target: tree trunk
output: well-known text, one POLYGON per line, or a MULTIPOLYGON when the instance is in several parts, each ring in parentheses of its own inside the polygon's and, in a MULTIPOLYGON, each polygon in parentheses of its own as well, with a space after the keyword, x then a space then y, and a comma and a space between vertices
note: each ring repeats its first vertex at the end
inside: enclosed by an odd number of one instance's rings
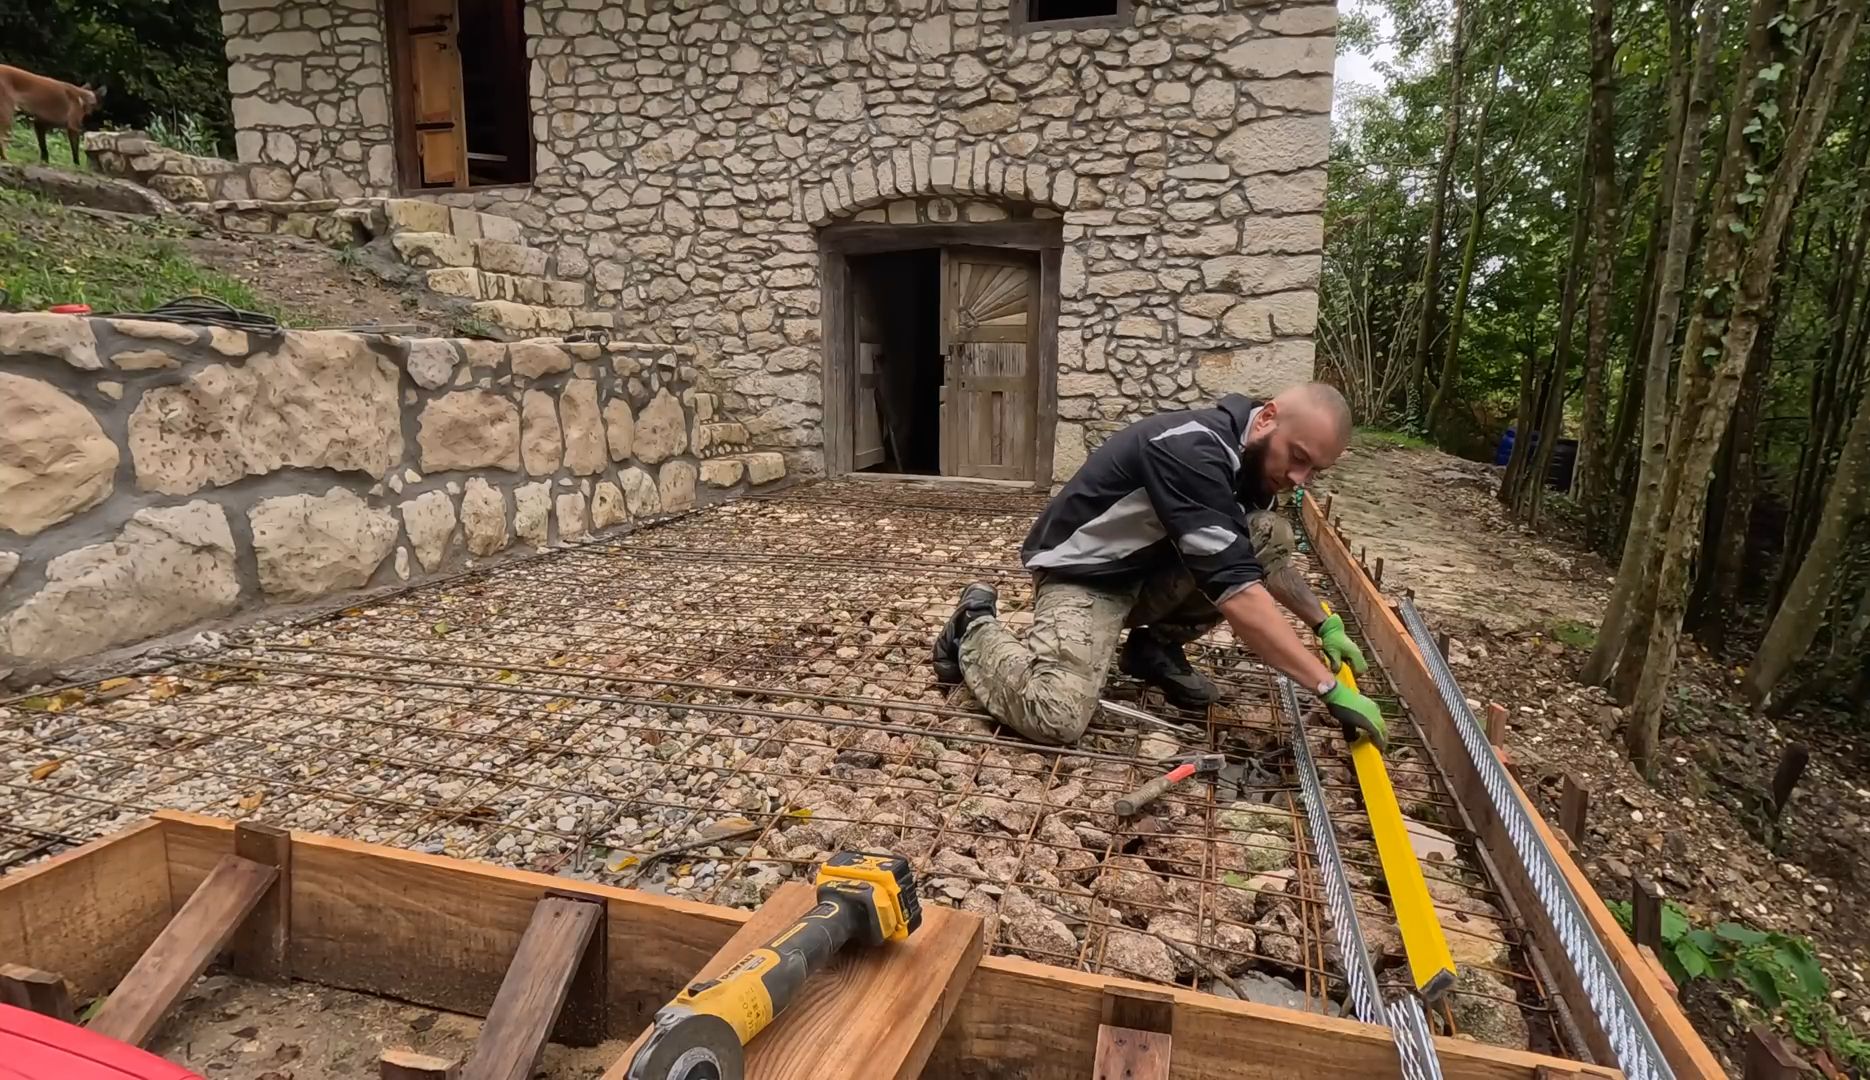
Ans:
MULTIPOLYGON (((1680 424, 1682 477, 1673 506, 1666 508, 1663 555, 1656 579, 1656 604, 1627 738, 1633 761, 1644 774, 1653 776, 1668 679, 1673 672, 1685 604, 1690 558, 1700 531, 1706 496, 1705 478, 1725 432, 1768 298, 1784 231, 1849 60, 1849 51, 1861 21, 1865 0, 1839 0, 1833 5, 1821 55, 1797 115, 1790 124, 1781 157, 1765 186, 1752 241, 1742 265, 1717 364, 1700 376, 1707 386, 1702 406, 1680 424)), ((1777 0, 1764 0, 1756 5, 1756 18, 1764 16, 1767 42, 1762 61, 1791 55, 1774 21, 1784 8, 1777 0)), ((1744 104, 1735 117, 1744 121, 1758 116, 1758 71, 1767 64, 1742 65, 1736 95, 1744 104)), ((1750 178, 1762 163, 1759 144, 1743 137, 1723 164, 1750 178)), ((1744 221, 1734 197, 1759 186, 1751 178, 1724 188, 1718 206, 1722 223, 1744 221)), ((1709 280, 1719 284, 1727 279, 1710 267, 1709 280)), ((1697 357, 1684 354, 1684 385, 1688 382, 1687 366, 1697 357)), ((1720 223, 1714 235, 1737 233, 1720 223)))
POLYGON ((1704 554, 1705 587, 1699 590, 1700 599, 1695 621, 1701 640, 1713 653, 1722 651, 1735 618, 1757 487, 1757 457, 1760 415, 1778 321, 1776 317, 1765 321, 1749 358, 1727 442, 1727 459, 1722 470, 1726 480, 1710 550, 1704 554))
POLYGON ((1820 524, 1792 582, 1761 643, 1742 685, 1745 693, 1756 706, 1762 704, 1787 671, 1803 657, 1817 633, 1833 597, 1849 535, 1870 509, 1870 393, 1860 402, 1826 499, 1820 524))
POLYGON ((1587 163, 1580 173, 1571 233, 1561 272, 1562 282, 1560 304, 1551 359, 1542 372, 1529 362, 1523 369, 1515 442, 1498 496, 1523 518, 1529 517, 1529 496, 1546 482, 1537 462, 1542 459, 1549 470, 1550 453, 1533 451, 1532 436, 1545 423, 1551 386, 1562 386, 1564 370, 1568 367, 1589 218, 1590 178, 1587 163))
POLYGON ((1613 0, 1591 0, 1591 114, 1588 153, 1593 180, 1591 281, 1587 309, 1582 411, 1573 496, 1583 509, 1587 541, 1594 548, 1602 543, 1608 512, 1608 451, 1605 444, 1606 372, 1608 361, 1610 304, 1616 251, 1617 207, 1613 68, 1615 49, 1612 33, 1613 0))
POLYGON ((1493 63, 1490 90, 1479 110, 1473 135, 1472 200, 1467 231, 1463 244, 1460 269, 1450 313, 1450 321, 1444 358, 1437 384, 1427 410, 1424 427, 1431 436, 1435 434, 1452 397, 1459 373, 1459 351, 1469 295, 1473 279, 1479 239, 1484 225, 1489 199, 1485 184, 1487 160, 1486 132, 1489 114, 1498 89, 1507 37, 1503 35, 1493 63))
POLYGON ((1452 45, 1450 62, 1444 138, 1437 164, 1426 247, 1420 281, 1421 306, 1411 358, 1406 393, 1411 419, 1419 415, 1425 390, 1428 355, 1433 338, 1439 283, 1440 259, 1455 156, 1459 141, 1466 46, 1466 21, 1463 0, 1454 0, 1452 45))
POLYGON ((1715 56, 1719 42, 1721 5, 1717 0, 1702 0, 1695 37, 1695 59, 1681 88, 1684 121, 1670 161, 1665 162, 1665 185, 1670 193, 1668 223, 1644 378, 1640 449, 1635 493, 1618 571, 1595 646, 1581 675, 1589 683, 1604 684, 1617 668, 1631 624, 1635 601, 1645 592, 1652 546, 1660 512, 1670 424, 1668 415, 1670 358, 1695 228, 1697 178, 1700 170, 1703 138, 1709 122, 1715 56))

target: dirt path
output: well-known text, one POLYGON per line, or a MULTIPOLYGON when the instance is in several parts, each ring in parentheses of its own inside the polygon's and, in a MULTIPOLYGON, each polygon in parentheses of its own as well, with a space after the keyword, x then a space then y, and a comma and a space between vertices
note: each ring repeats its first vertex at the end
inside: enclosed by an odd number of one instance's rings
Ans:
POLYGON ((409 333, 432 334, 449 333, 450 316, 419 304, 417 291, 406 291, 386 283, 338 251, 320 243, 276 235, 252 237, 234 234, 206 233, 183 241, 188 254, 199 262, 248 283, 254 290, 274 299, 306 325, 325 327, 384 326, 409 327, 409 333))
MULTIPOLYGON (((1624 714, 1603 691, 1576 681, 1607 597, 1610 569, 1595 554, 1519 529, 1491 494, 1495 470, 1433 451, 1359 441, 1316 494, 1329 493, 1353 549, 1385 560, 1384 586, 1394 595, 1410 587, 1436 630, 1452 634, 1451 659, 1471 703, 1500 702, 1509 708, 1510 748, 1521 783, 1554 821, 1564 776, 1570 774, 1593 793, 1582 864, 1603 897, 1627 899, 1633 874, 1647 877, 1703 927, 1727 921, 1808 936, 1816 946, 1839 1010, 1863 1031, 1870 1025, 1870 815, 1869 746, 1857 735, 1751 717, 1736 690, 1737 675, 1691 645, 1685 647, 1664 729, 1662 767, 1653 787, 1632 770, 1621 752, 1624 714), (1796 738, 1811 746, 1812 760, 1771 845, 1759 805, 1783 750, 1796 738)), ((1736 1077, 1741 1035, 1758 1017, 1736 985, 1700 980, 1684 990, 1684 1006, 1736 1077)))

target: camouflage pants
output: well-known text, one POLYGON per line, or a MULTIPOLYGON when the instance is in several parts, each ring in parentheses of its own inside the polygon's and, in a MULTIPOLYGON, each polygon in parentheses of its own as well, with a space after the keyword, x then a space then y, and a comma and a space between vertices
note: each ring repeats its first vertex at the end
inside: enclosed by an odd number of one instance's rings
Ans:
MULTIPOLYGON (((1221 621, 1221 616, 1178 562, 1140 582, 1091 584, 1064 580, 1042 572, 1035 575, 1033 625, 1023 640, 998 620, 977 619, 961 642, 959 657, 966 685, 987 711, 1008 727, 1035 742, 1074 744, 1087 729, 1124 627, 1148 627, 1161 637, 1178 642, 1192 642, 1221 621)), ((1270 511, 1248 515, 1249 537, 1261 565, 1268 575, 1288 567, 1295 542, 1286 519, 1270 511)))

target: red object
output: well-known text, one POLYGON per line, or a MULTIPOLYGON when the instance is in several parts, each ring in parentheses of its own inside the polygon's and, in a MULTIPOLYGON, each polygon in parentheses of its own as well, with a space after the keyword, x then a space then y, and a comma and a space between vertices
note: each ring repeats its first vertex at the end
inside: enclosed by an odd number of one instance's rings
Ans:
POLYGON ((79 315, 89 315, 92 309, 86 304, 61 304, 53 306, 46 310, 52 313, 79 315))
POLYGON ((146 1051, 62 1021, 0 1003, 0 1080, 201 1080, 205 1078, 146 1051))
POLYGON ((1195 763, 1189 762, 1176 767, 1166 774, 1171 784, 1181 782, 1194 774, 1197 767, 1195 763))

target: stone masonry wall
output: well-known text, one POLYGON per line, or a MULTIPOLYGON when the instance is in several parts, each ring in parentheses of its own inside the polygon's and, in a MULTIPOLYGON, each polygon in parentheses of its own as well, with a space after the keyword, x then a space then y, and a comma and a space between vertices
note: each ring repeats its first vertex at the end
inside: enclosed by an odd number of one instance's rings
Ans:
POLYGON ((159 322, 31 314, 0 316, 0 669, 40 666, 204 624, 248 607, 303 601, 443 572, 510 551, 535 550, 694 506, 785 475, 780 453, 747 453, 748 431, 720 412, 716 396, 695 390, 688 350, 652 344, 409 339, 338 332, 230 330, 159 322))
MULTIPOLYGON (((1146 412, 1208 400, 1229 389, 1264 393, 1311 376, 1334 47, 1334 5, 1230 0, 1135 4, 1134 25, 1116 29, 1010 32, 1006 0, 750 0, 652 5, 644 0, 527 0, 536 179, 530 186, 432 196, 445 203, 497 211, 525 223, 527 243, 551 252, 554 277, 587 281, 593 308, 618 310, 620 334, 693 344, 702 377, 745 422, 757 445, 792 450, 796 464, 814 461, 822 416, 817 228, 839 220, 890 218, 892 202, 947 198, 1016 215, 1063 218, 1056 475, 1067 476, 1107 432, 1146 412)), ((354 141, 373 163, 388 134, 360 121, 298 140, 354 141)), ((311 0, 263 0, 271 12, 305 14, 311 0)), ((228 45, 242 60, 253 53, 251 24, 228 45)), ((222 0, 230 15, 262 0, 222 0)), ((260 89, 286 105, 299 100, 284 90, 260 89)), ((284 109, 266 110, 291 133, 284 109)))

